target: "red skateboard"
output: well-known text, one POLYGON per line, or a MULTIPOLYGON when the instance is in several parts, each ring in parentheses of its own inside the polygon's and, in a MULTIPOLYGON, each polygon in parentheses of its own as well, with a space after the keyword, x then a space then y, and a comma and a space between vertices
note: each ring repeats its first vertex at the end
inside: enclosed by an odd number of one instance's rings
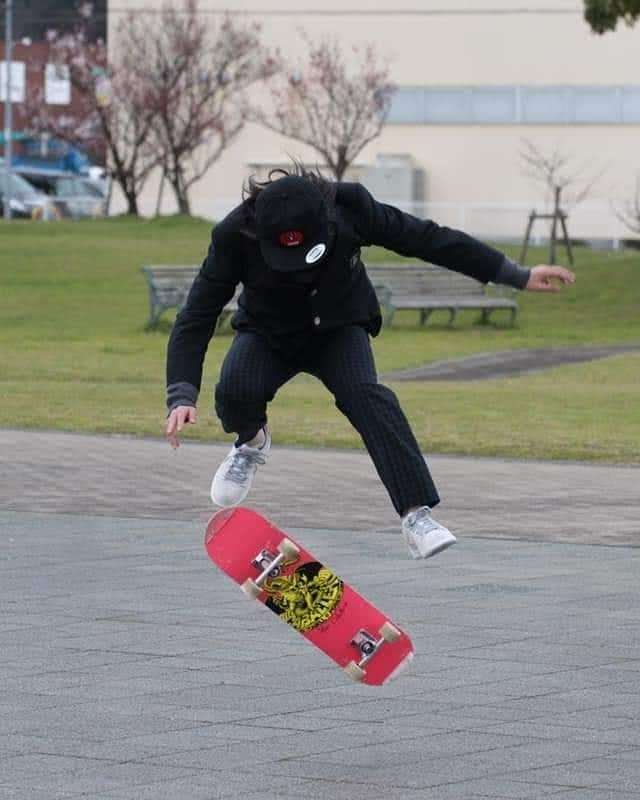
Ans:
POLYGON ((225 508, 214 515, 207 526, 205 541, 207 553, 217 566, 238 583, 246 594, 259 600, 344 669, 354 680, 373 685, 381 685, 397 676, 413 657, 413 648, 410 638, 369 602, 323 565, 313 556, 258 513, 246 508, 225 508))

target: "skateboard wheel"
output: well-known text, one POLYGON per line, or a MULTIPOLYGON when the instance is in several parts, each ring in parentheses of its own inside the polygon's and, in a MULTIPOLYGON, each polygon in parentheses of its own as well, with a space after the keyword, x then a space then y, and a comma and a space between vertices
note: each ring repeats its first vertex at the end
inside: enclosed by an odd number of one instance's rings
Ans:
POLYGON ((279 543, 278 548, 279 552, 284 555, 286 559, 291 559, 296 558, 299 554, 299 548, 289 539, 285 538, 279 543))
POLYGON ((247 579, 241 584, 241 588, 244 593, 250 597, 256 599, 258 598, 262 591, 261 587, 257 584, 251 579, 247 579))
POLYGON ((350 661, 344 669, 351 679, 355 681, 359 682, 363 680, 366 674, 365 670, 360 667, 355 661, 350 661))
POLYGON ((389 622, 385 622, 381 627, 379 631, 380 635, 387 643, 391 643, 398 640, 401 636, 401 632, 394 625, 389 622))

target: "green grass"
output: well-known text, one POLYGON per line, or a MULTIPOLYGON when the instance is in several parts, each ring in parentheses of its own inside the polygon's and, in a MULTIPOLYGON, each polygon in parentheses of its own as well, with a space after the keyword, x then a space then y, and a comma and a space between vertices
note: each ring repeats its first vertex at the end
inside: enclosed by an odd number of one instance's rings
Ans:
MULTIPOLYGON (((174 217, 151 220, 121 218, 52 224, 0 223, 0 399, 0 426, 125 433, 162 436, 164 421, 164 357, 171 317, 155 332, 144 331, 149 299, 141 268, 146 263, 200 263, 209 241, 210 225, 202 220, 174 217)), ((425 451, 469 454, 640 463, 640 355, 632 354, 582 365, 562 367, 520 378, 462 383, 392 383, 425 451)), ((640 342, 640 252, 611 253, 577 249, 576 285, 557 295, 520 294, 518 324, 509 328, 506 316, 488 325, 479 324, 477 312, 461 312, 451 328, 435 315, 427 328, 419 328, 416 313, 398 313, 395 325, 373 341, 380 373, 469 354, 525 347, 640 342)), ((360 446, 359 438, 335 408, 329 395, 315 380, 302 375, 283 388, 270 410, 277 443, 349 447, 360 446)), ((198 425, 188 431, 191 438, 228 441, 211 412, 212 387, 231 336, 227 333, 213 338, 207 358, 198 425)), ((375 249, 365 255, 368 260, 389 260, 389 253, 375 249)), ((544 250, 530 256, 544 262, 544 250)))

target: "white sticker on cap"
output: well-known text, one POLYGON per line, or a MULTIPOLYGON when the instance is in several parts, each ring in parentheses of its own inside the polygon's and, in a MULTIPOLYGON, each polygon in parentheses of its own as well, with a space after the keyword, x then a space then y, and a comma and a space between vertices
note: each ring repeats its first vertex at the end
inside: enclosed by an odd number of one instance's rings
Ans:
POLYGON ((316 245, 309 250, 305 256, 305 260, 307 264, 312 264, 319 260, 325 254, 326 250, 326 245, 322 243, 316 245))

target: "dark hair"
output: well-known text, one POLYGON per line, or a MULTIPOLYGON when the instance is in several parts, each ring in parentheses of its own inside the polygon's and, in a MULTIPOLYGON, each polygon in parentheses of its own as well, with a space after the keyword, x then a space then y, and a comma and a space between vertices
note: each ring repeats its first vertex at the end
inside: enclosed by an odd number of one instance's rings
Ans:
POLYGON ((308 180, 314 184, 322 194, 327 210, 330 222, 334 220, 334 204, 336 193, 336 187, 335 183, 322 176, 318 169, 309 170, 298 161, 292 158, 291 168, 276 168, 269 171, 266 181, 258 181, 254 175, 250 176, 242 187, 242 201, 251 201, 247 204, 253 208, 253 202, 261 191, 278 179, 290 176, 300 177, 308 180))

